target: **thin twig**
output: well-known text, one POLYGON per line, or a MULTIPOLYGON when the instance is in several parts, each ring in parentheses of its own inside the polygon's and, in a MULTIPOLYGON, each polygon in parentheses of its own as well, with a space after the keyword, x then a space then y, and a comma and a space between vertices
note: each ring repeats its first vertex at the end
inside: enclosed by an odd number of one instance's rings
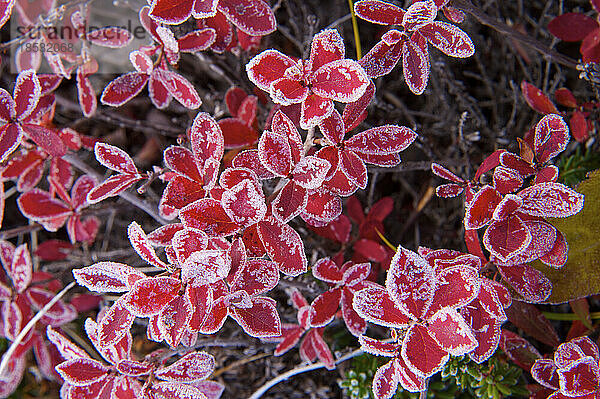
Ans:
MULTIPOLYGON (((295 368, 277 376, 277 377, 269 381, 252 394, 248 399, 258 399, 266 392, 272 387, 283 381, 288 379, 296 375, 307 372, 319 369, 325 367, 325 363, 320 362, 309 365, 295 368)), ((360 355, 364 353, 362 350, 358 349, 336 360, 335 364, 338 364, 355 357, 360 355)))
POLYGON ((19 345, 34 326, 47 312, 55 304, 71 289, 77 284, 74 280, 62 290, 39 311, 27 324, 21 331, 4 354, 0 366, 0 378, 3 376, 8 366, 9 361, 19 345))
POLYGON ((501 33, 519 41, 531 48, 547 56, 555 62, 570 68, 576 69, 578 64, 576 60, 561 54, 550 48, 534 38, 519 32, 505 23, 498 21, 486 14, 479 8, 472 4, 470 0, 453 0, 451 4, 455 7, 470 14, 474 17, 481 23, 490 27, 501 33))
MULTIPOLYGON (((163 218, 154 210, 152 206, 129 192, 125 191, 118 195, 133 205, 144 211, 162 225, 168 224, 170 222, 163 218)), ((68 154, 61 157, 65 160, 78 169, 85 173, 94 177, 100 181, 104 178, 97 172, 91 168, 74 155, 68 154)))

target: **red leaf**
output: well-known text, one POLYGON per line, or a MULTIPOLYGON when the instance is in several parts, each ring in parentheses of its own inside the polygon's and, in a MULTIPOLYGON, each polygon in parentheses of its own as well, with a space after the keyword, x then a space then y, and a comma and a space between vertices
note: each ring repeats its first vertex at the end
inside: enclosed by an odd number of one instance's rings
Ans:
POLYGON ((543 163, 565 150, 570 138, 568 125, 565 122, 561 116, 552 114, 544 116, 536 126, 535 131, 534 144, 536 157, 539 163, 543 163))
POLYGON ((502 221, 495 221, 489 226, 484 234, 483 241, 484 246, 489 250, 491 254, 498 257, 501 261, 505 262, 525 250, 530 243, 532 238, 531 234, 521 219, 515 215, 511 215, 502 221))
POLYGON ((569 397, 582 396, 588 395, 597 392, 598 385, 600 380, 600 370, 597 361, 591 357, 584 357, 569 364, 565 367, 557 370, 560 383, 560 392, 564 395, 569 397))
MULTIPOLYGON (((386 75, 392 71, 399 61, 403 50, 403 41, 399 41, 391 46, 383 41, 380 41, 366 54, 359 60, 359 64, 364 68, 368 76, 373 79, 386 75)), ((400 35, 401 35, 398 31, 394 31, 400 35)))
POLYGON ((211 284, 226 277, 231 267, 231 259, 224 250, 200 250, 192 253, 181 267, 181 278, 184 283, 192 282, 195 284, 211 284))
POLYGON ((280 271, 287 275, 296 276, 306 272, 307 268, 307 261, 302 240, 296 231, 286 224, 282 224, 273 218, 268 218, 258 223, 258 234, 270 258, 277 263, 280 271))
POLYGON ((200 285, 188 284, 185 293, 187 299, 192 305, 192 313, 188 325, 191 332, 199 332, 211 309, 213 300, 213 292, 209 285, 200 285))
POLYGON ((556 372, 556 367, 552 359, 537 359, 533 365, 531 369, 531 374, 534 379, 543 386, 554 390, 558 389, 558 375, 556 372))
POLYGON ((385 126, 376 127, 355 135, 345 142, 345 147, 351 150, 357 151, 363 154, 369 154, 380 155, 397 153, 407 148, 416 138, 417 134, 407 127, 392 125, 383 125, 385 126))
POLYGON ((293 59, 282 53, 276 50, 266 50, 254 57, 246 66, 246 71, 251 82, 264 91, 269 92, 272 83, 283 77, 287 69, 297 64, 293 59))
POLYGON ((148 317, 160 313, 177 294, 181 286, 181 282, 175 278, 163 276, 163 277, 144 278, 136 281, 126 299, 125 304, 134 315, 141 317, 148 317))
POLYGON ((236 307, 232 309, 232 315, 248 335, 255 337, 260 338, 276 337, 281 335, 281 322, 273 299, 265 297, 252 297, 252 307, 246 309, 236 307))
POLYGON ((65 155, 67 149, 63 142, 54 130, 35 124, 26 123, 22 125, 24 131, 33 141, 50 155, 57 157, 65 155))
POLYGON ((283 77, 273 82, 270 87, 270 95, 274 103, 284 105, 288 105, 300 103, 305 101, 310 92, 308 88, 304 86, 301 82, 293 78, 283 77))
POLYGON ((103 165, 108 168, 119 172, 123 174, 137 175, 139 173, 131 157, 124 151, 116 147, 105 143, 97 142, 94 148, 94 152, 97 160, 103 165))
POLYGON ((163 71, 163 82, 172 96, 185 107, 189 109, 197 109, 203 103, 193 85, 187 79, 176 73, 171 71, 163 71))
POLYGON ((354 11, 358 17, 367 21, 370 22, 383 25, 402 25, 404 15, 404 11, 399 7, 390 3, 378 0, 365 0, 358 2, 354 5, 354 11))
POLYGON ((358 340, 361 346, 361 350, 366 352, 377 356, 396 357, 399 353, 400 345, 396 343, 380 341, 375 339, 370 338, 364 335, 358 337, 358 340))
POLYGON ((143 179, 140 175, 119 174, 119 175, 112 176, 90 190, 87 197, 87 202, 90 204, 94 204, 100 202, 109 197, 118 195, 130 187, 130 186, 143 179))
POLYGON ((559 113, 555 106, 549 98, 540 90, 531 84, 524 80, 521 83, 521 88, 524 98, 531 108, 541 113, 546 114, 559 113))
POLYGON ((512 361, 525 370, 531 370, 533 375, 532 367, 535 361, 541 357, 541 355, 534 346, 525 339, 514 333, 508 330, 503 329, 500 342, 500 346, 512 361))
POLYGON ((194 0, 187 0, 183 2, 175 3, 168 0, 156 0, 152 5, 149 13, 150 17, 166 24, 171 24, 176 25, 181 23, 188 19, 191 14, 194 3, 194 0))
POLYGON ((567 217, 576 214, 583 208, 584 202, 584 196, 578 193, 566 186, 559 183, 550 182, 533 185, 517 193, 523 200, 523 204, 520 209, 521 212, 534 216, 551 217, 567 217))
POLYGON ((304 129, 308 129, 317 125, 331 114, 335 108, 332 100, 311 93, 301 104, 300 125, 304 129))
POLYGON ((232 221, 219 201, 213 199, 205 198, 194 202, 181 209, 179 216, 183 223, 187 227, 205 231, 209 235, 226 236, 230 235, 239 230, 239 226, 232 221))
POLYGON ((436 16, 438 10, 436 5, 434 1, 422 1, 413 3, 407 10, 403 18, 402 24, 406 30, 411 31, 418 26, 434 20, 436 16))
POLYGON ((569 125, 571 130, 571 134, 576 141, 583 143, 589 138, 589 126, 584 114, 580 111, 574 111, 574 112, 569 121, 569 125))
POLYGON ((387 327, 405 329, 411 321, 406 315, 403 309, 398 306, 385 289, 377 287, 369 287, 355 293, 353 301, 353 307, 360 317, 368 321, 387 327))
POLYGON ((312 272, 314 276, 320 280, 331 283, 336 283, 341 282, 343 275, 338 267, 335 262, 328 258, 324 258, 319 260, 312 268, 312 272))
POLYGON ((38 189, 32 189, 32 190, 20 196, 17 201, 22 214, 28 218, 37 221, 45 219, 67 216, 71 214, 72 210, 61 201, 50 197, 48 192, 38 189))
POLYGON ((105 347, 112 346, 118 343, 130 330, 134 320, 135 316, 131 314, 125 306, 124 303, 126 297, 123 296, 113 304, 103 315, 101 320, 99 321, 97 331, 97 340, 99 345, 105 347))
POLYGON ((429 333, 444 350, 455 356, 460 356, 472 351, 477 346, 477 342, 470 327, 455 309, 447 307, 440 310, 433 315, 428 321, 428 325, 427 329, 429 333))
POLYGON ((448 352, 444 350, 428 332, 427 328, 419 324, 413 324, 406 333, 405 337, 402 344, 401 353, 403 359, 411 371, 419 376, 428 377, 440 371, 449 358, 448 352))
POLYGON ((197 388, 188 384, 169 382, 159 382, 152 384, 148 392, 152 398, 169 399, 203 399, 207 397, 197 388))
POLYGON ((551 324, 535 306, 514 300, 512 306, 506 310, 509 320, 516 326, 524 330, 528 334, 539 341, 553 347, 557 347, 560 341, 554 329, 551 324))
POLYGON ((521 265, 507 266, 499 266, 501 274, 508 284, 527 301, 532 302, 543 302, 549 297, 552 291, 552 284, 550 280, 545 277, 543 273, 532 267, 526 264, 521 265))
POLYGON ((339 217, 342 211, 342 200, 336 195, 330 193, 322 188, 321 190, 309 192, 302 216, 304 219, 307 215, 311 220, 322 223, 328 223, 339 217))
POLYGON ((572 93, 568 88, 560 88, 554 91, 554 95, 558 103, 566 107, 573 108, 577 108, 578 104, 576 99, 572 93))
POLYGON ((475 49, 471 40, 467 34, 459 28, 451 24, 439 21, 433 21, 432 23, 419 27, 418 32, 424 36, 435 47, 447 55, 452 57, 465 58, 469 57, 474 54, 475 49))
POLYGON ((417 254, 399 246, 395 255, 391 262, 386 281, 386 287, 390 295, 403 312, 412 319, 418 319, 422 317, 431 303, 436 285, 434 273, 429 263, 417 254))
POLYGON ((56 347, 62 356, 67 360, 71 360, 81 358, 87 358, 89 357, 86 352, 74 344, 61 334, 59 333, 50 326, 47 326, 46 333, 48 338, 56 347))
POLYGON ((164 368, 161 368, 154 372, 154 375, 160 379, 173 382, 184 382, 188 383, 206 379, 213 371, 215 367, 215 361, 214 357, 204 352, 191 352, 181 358, 174 363, 164 368))
POLYGON ((225 148, 234 148, 252 145, 258 141, 258 134, 255 129, 243 123, 240 119, 232 118, 226 118, 220 120, 218 123, 223 133, 224 139, 224 144, 225 148))
POLYGON ((131 72, 120 76, 110 82, 105 88, 101 96, 100 101, 104 104, 116 107, 123 105, 139 94, 148 81, 149 77, 148 73, 131 72))
POLYGON ((347 103, 357 101, 364 93, 370 81, 362 67, 355 61, 347 59, 340 59, 325 64, 315 71, 311 77, 312 91, 318 96, 336 101, 347 103))
POLYGON ((598 28, 598 23, 592 18, 581 13, 574 13, 565 13, 552 19, 548 25, 548 30, 555 36, 564 41, 580 41, 593 31, 598 28))
POLYGON ((192 315, 192 305, 184 295, 179 295, 174 297, 163 310, 159 313, 158 324, 159 330, 162 336, 170 347, 174 348, 179 345, 186 331, 192 315))
POLYGON ((223 13, 232 24, 245 33, 255 36, 262 36, 273 32, 276 28, 276 21, 273 12, 268 4, 261 0, 219 0, 218 5, 218 10, 223 13))
POLYGON ((143 259, 150 264, 160 268, 167 268, 167 265, 158 257, 145 233, 137 222, 132 222, 128 227, 128 237, 131 244, 134 249, 139 255, 143 259))
POLYGON ((396 359, 393 359, 379 368, 374 375, 373 380, 373 392, 376 399, 387 399, 392 397, 397 390, 400 379, 400 372, 396 359))
POLYGON ((317 71, 322 66, 330 62, 343 59, 345 56, 345 49, 342 37, 340 35, 337 30, 331 29, 326 29, 315 35, 311 44, 310 57, 308 63, 308 70, 312 72, 317 71))
POLYGON ((402 46, 403 71, 405 81, 410 89, 414 94, 419 95, 423 93, 427 85, 429 74, 429 58, 428 54, 423 52, 421 48, 411 40, 404 42, 402 46))
POLYGON ((316 298, 311 305, 313 315, 311 319, 311 327, 323 327, 333 320, 340 304, 342 291, 339 287, 325 292, 316 298))
POLYGON ((264 259, 249 259, 241 269, 237 270, 235 277, 230 286, 231 291, 241 290, 246 291, 250 296, 262 294, 274 288, 279 283, 279 271, 275 263, 264 259))
POLYGON ((466 229, 478 229, 486 225, 492 218, 493 212, 502 199, 502 197, 499 192, 489 185, 484 185, 475 195, 472 200, 467 206, 465 212, 464 224, 466 229))
POLYGON ((41 93, 41 87, 35 71, 31 70, 27 70, 20 73, 17 77, 14 90, 13 91, 13 95, 15 106, 15 110, 18 120, 22 121, 30 115, 38 103, 41 93))
POLYGON ((480 284, 478 276, 478 271, 474 268, 464 264, 445 268, 437 271, 437 284, 431 305, 427 312, 430 316, 439 310, 447 307, 457 309, 466 305, 476 298, 480 289, 480 284))
POLYGON ((75 386, 85 386, 97 382, 106 378, 107 374, 110 370, 101 363, 96 360, 87 358, 75 358, 77 359, 68 360, 56 366, 56 369, 65 381, 75 386))
POLYGON ((78 100, 84 116, 89 117, 95 113, 97 106, 96 94, 87 76, 81 67, 77 69, 77 78, 76 76, 78 95, 78 100))
POLYGON ((30 255, 26 244, 23 244, 18 247, 15 250, 10 268, 7 270, 13 285, 18 293, 22 293, 30 284, 32 280, 32 264, 30 255))

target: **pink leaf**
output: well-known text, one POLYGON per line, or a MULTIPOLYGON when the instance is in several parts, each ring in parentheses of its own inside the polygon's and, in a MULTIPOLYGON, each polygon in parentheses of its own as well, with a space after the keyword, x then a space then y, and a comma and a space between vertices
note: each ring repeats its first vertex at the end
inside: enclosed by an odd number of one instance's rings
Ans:
POLYGON ((435 18, 438 10, 436 5, 434 1, 428 0, 430 1, 419 1, 414 3, 409 7, 404 15, 403 19, 402 24, 406 30, 411 31, 420 25, 433 21, 435 18))
POLYGON ((0 162, 4 162, 12 152, 14 152, 20 144, 23 135, 23 131, 21 127, 17 124, 13 123, 8 123, 1 127, 0 128, 0 162))
POLYGON ((116 27, 106 27, 95 30, 89 31, 86 36, 87 40, 96 45, 111 48, 121 48, 127 46, 133 39, 132 34, 124 28, 116 27))
POLYGON ((30 191, 23 194, 18 198, 17 202, 22 213, 26 217, 37 221, 45 219, 67 216, 73 211, 61 201, 54 198, 50 197, 49 193, 39 189, 33 189, 30 191))
POLYGON ((95 112, 97 107, 97 101, 95 92, 88 78, 81 66, 77 71, 76 77, 78 94, 78 100, 84 116, 88 117, 92 116, 95 112))
POLYGON ((74 344, 61 334, 55 330, 51 326, 47 326, 46 332, 48 338, 56 347, 61 355, 67 360, 71 360, 79 358, 85 358, 89 357, 86 352, 74 344))

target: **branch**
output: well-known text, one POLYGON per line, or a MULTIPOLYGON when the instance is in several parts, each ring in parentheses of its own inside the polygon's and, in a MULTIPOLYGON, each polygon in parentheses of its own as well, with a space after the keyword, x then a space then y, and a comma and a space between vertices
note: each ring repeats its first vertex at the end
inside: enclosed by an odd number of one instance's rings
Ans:
MULTIPOLYGON (((144 211, 162 225, 169 224, 169 221, 163 218, 146 202, 138 198, 129 192, 125 191, 118 195, 130 203, 144 211)), ((99 181, 103 180, 102 176, 83 162, 75 155, 68 154, 61 157, 65 160, 78 169, 85 173, 94 177, 99 181)))
POLYGON ((55 304, 72 288, 77 284, 74 280, 62 290, 39 311, 27 324, 21 331, 4 354, 0 366, 0 379, 2 378, 8 366, 9 361, 19 345, 29 332, 35 325, 47 312, 51 307, 55 304))
MULTIPOLYGON (((258 399, 266 392, 272 387, 281 382, 288 379, 293 376, 310 371, 316 370, 325 367, 325 364, 321 362, 316 363, 305 366, 295 368, 277 376, 277 377, 267 382, 251 395, 248 399, 258 399)), ((338 364, 364 353, 362 350, 358 349, 336 360, 335 364, 338 364)))
POLYGON ((520 33, 508 25, 493 18, 484 13, 480 8, 472 4, 470 0, 453 0, 451 4, 455 7, 470 14, 474 17, 481 23, 492 28, 497 31, 521 42, 531 48, 545 55, 550 59, 557 63, 573 69, 577 68, 578 62, 571 58, 561 54, 550 48, 541 42, 527 35, 520 33))

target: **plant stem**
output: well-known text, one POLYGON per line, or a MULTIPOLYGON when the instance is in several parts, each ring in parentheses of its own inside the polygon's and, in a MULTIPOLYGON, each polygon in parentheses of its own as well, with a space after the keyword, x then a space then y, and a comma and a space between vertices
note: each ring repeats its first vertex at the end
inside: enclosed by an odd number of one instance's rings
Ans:
MULTIPOLYGON (((550 320, 563 321, 573 321, 580 320, 580 318, 577 314, 571 313, 562 313, 546 312, 542 312, 545 317, 550 320)), ((600 312, 590 312, 590 319, 596 320, 600 319, 600 312)))
POLYGON ((357 60, 361 59, 362 57, 362 53, 360 41, 360 37, 356 15, 355 16, 354 9, 353 0, 348 0, 350 11, 353 29, 355 44, 357 60))

